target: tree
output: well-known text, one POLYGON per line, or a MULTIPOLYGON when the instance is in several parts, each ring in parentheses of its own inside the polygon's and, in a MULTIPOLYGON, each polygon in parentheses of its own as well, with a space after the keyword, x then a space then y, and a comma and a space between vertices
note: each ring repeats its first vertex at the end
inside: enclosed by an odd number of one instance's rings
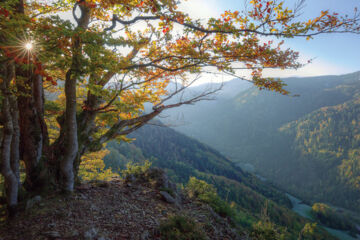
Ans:
POLYGON ((86 154, 82 155, 81 163, 79 167, 79 172, 78 174, 80 179, 84 181, 97 180, 109 180, 114 177, 118 177, 118 174, 114 174, 111 168, 109 168, 105 169, 105 164, 103 160, 104 157, 110 153, 110 151, 106 149, 104 149, 97 152, 93 152, 86 154))
POLYGON ((100 150, 104 143, 113 139, 121 141, 127 140, 126 135, 139 128, 167 109, 211 98, 212 90, 195 95, 184 94, 185 90, 197 79, 197 75, 212 68, 218 71, 236 76, 238 71, 248 69, 252 71, 252 78, 248 80, 261 89, 266 89, 288 94, 280 80, 262 77, 263 68, 297 68, 303 66, 297 61, 298 53, 281 47, 283 42, 263 41, 261 37, 273 37, 279 39, 298 37, 310 38, 321 33, 349 32, 358 33, 360 16, 356 10, 352 18, 322 12, 319 17, 305 22, 295 21, 303 1, 293 9, 285 8, 283 2, 254 0, 250 1, 249 8, 243 11, 227 11, 218 18, 210 18, 206 24, 178 10, 178 1, 172 0, 66 0, 43 1, 1 0, 0 7, 1 114, 2 134, 1 166, 5 181, 7 203, 10 208, 17 206, 17 194, 20 184, 18 166, 19 158, 25 163, 26 177, 23 187, 30 192, 42 192, 48 190, 61 189, 66 192, 72 192, 77 178, 82 155, 100 150), (66 20, 71 13, 73 21, 66 20))

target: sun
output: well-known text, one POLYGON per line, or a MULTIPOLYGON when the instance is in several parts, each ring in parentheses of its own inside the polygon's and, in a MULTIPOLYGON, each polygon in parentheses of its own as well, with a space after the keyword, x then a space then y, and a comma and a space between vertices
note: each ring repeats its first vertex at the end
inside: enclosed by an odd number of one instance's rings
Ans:
POLYGON ((29 42, 25 43, 25 48, 27 51, 31 51, 33 48, 33 43, 32 42, 29 42))

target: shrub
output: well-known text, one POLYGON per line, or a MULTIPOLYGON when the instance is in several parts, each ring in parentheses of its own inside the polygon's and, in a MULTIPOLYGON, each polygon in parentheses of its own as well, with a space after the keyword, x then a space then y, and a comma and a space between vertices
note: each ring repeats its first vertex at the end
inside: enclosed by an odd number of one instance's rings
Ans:
POLYGON ((151 164, 152 163, 147 160, 143 163, 145 164, 135 163, 130 162, 126 164, 126 169, 121 171, 122 176, 126 178, 127 176, 132 175, 135 177, 139 177, 142 175, 150 168, 151 164))
POLYGON ((186 216, 181 216, 177 215, 172 217, 171 217, 166 221, 161 224, 159 228, 161 239, 168 240, 168 239, 175 240, 206 240, 207 238, 205 234, 199 225, 194 221, 188 217, 186 216))
POLYGON ((234 215, 234 212, 230 205, 225 201, 220 198, 217 194, 215 187, 213 185, 209 184, 202 180, 196 179, 195 177, 191 177, 185 189, 187 194, 190 198, 195 198, 201 201, 210 205, 216 213, 217 212, 220 216, 225 217, 231 217, 231 219, 234 215))
POLYGON ((357 232, 356 228, 352 222, 353 221, 349 216, 343 215, 339 213, 335 210, 329 206, 323 203, 316 203, 312 206, 311 213, 318 221, 326 226, 337 229, 343 230, 347 230, 357 232))
POLYGON ((185 190, 190 198, 200 198, 198 197, 205 198, 212 198, 217 195, 216 190, 214 186, 209 184, 202 180, 200 180, 194 177, 190 177, 190 178, 185 190))
POLYGON ((259 221, 258 223, 254 224, 253 229, 250 235, 251 239, 262 240, 284 240, 285 238, 284 232, 283 234, 282 231, 278 229, 276 225, 269 221, 259 221))
POLYGON ((96 180, 109 181, 111 178, 119 176, 117 175, 119 174, 113 173, 111 168, 106 169, 105 166, 103 159, 109 152, 106 148, 97 152, 88 153, 82 156, 81 161, 81 163, 79 167, 79 177, 81 181, 87 181, 96 180))
POLYGON ((269 202, 267 201, 266 200, 265 205, 262 209, 261 214, 261 220, 254 224, 253 224, 251 233, 250 234, 251 239, 262 240, 284 240, 285 238, 285 230, 281 227, 278 226, 272 222, 271 221, 269 215, 268 216, 269 202))

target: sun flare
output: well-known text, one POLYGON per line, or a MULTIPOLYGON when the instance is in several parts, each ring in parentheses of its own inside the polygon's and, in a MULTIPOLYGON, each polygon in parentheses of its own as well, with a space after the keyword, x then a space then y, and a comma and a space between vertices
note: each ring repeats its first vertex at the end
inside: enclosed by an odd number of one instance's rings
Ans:
POLYGON ((25 43, 25 49, 29 51, 31 51, 33 48, 33 43, 32 42, 29 42, 25 43))

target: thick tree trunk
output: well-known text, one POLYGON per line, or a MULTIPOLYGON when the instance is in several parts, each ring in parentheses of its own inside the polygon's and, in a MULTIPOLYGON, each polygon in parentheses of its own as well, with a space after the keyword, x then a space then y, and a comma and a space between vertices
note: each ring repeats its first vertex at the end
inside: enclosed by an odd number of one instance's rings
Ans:
POLYGON ((19 189, 20 189, 20 183, 21 185, 20 178, 20 162, 19 164, 20 158, 19 150, 20 144, 20 135, 19 118, 19 114, 16 97, 14 96, 10 96, 10 105, 12 112, 13 132, 11 147, 11 168, 17 180, 19 189))
MULTIPOLYGON (((11 153, 13 161, 12 163, 13 169, 17 169, 19 164, 18 160, 14 160, 19 158, 24 161, 26 169, 26 177, 24 185, 27 190, 32 191, 41 189, 43 184, 40 179, 43 174, 40 174, 44 164, 42 161, 43 149, 48 143, 48 139, 46 126, 43 115, 44 113, 44 103, 42 81, 41 76, 32 74, 30 70, 26 70, 21 66, 16 66, 16 86, 19 93, 18 98, 12 97, 10 102, 14 121, 14 133, 12 143, 12 149, 11 153)), ((18 0, 14 7, 14 12, 21 15, 24 14, 24 0, 18 0)), ((19 172, 15 172, 17 179, 19 179, 19 172)))
POLYGON ((20 131, 20 158, 24 161, 26 170, 26 178, 24 184, 27 191, 38 191, 42 189, 46 183, 44 179, 45 158, 43 157, 44 151, 44 146, 48 146, 48 135, 46 125, 44 119, 44 101, 42 91, 42 80, 41 76, 35 75, 29 76, 23 73, 18 70, 17 74, 21 76, 22 74, 24 81, 17 80, 17 86, 19 91, 26 94, 19 95, 18 100, 18 104, 20 120, 19 119, 20 131))
POLYGON ((65 122, 65 153, 60 165, 61 169, 64 179, 63 184, 63 188, 65 191, 72 192, 74 187, 74 178, 73 163, 78 151, 77 125, 76 114, 76 77, 72 76, 72 71, 70 70, 67 74, 65 86, 66 103, 65 122))
MULTIPOLYGON (((65 88, 66 103, 64 131, 64 140, 65 152, 64 156, 61 161, 60 166, 61 171, 63 178, 63 189, 67 192, 72 192, 74 188, 74 181, 75 177, 74 170, 74 163, 78 154, 78 133, 76 109, 77 104, 76 103, 76 90, 77 78, 79 78, 81 70, 82 46, 80 37, 75 37, 73 40, 73 44, 72 48, 73 52, 72 64, 69 70, 66 75, 65 88)), ((84 4, 80 4, 81 16, 77 21, 78 25, 78 29, 87 29, 90 19, 90 9, 84 4)))
POLYGON ((9 96, 3 98, 3 103, 2 110, 6 119, 4 125, 4 133, 2 145, 2 150, 1 154, 2 162, 2 175, 4 176, 5 184, 5 190, 8 207, 12 208, 17 205, 18 197, 18 180, 11 167, 11 146, 13 134, 13 127, 10 110, 9 96))
MULTIPOLYGON (((19 117, 16 98, 11 91, 10 84, 15 76, 15 69, 14 64, 11 60, 7 62, 2 62, 2 66, 0 66, 0 88, 2 96, 1 122, 3 126, 3 130, 1 138, 1 149, 0 170, 4 178, 5 195, 10 217, 15 214, 15 212, 18 202, 18 195, 20 184, 19 161, 19 117)), ((16 11, 23 12, 23 1, 21 0, 16 4, 16 11)), ((0 40, 5 43, 6 40, 6 36, 1 35, 0 40)))
POLYGON ((11 108, 10 101, 11 95, 9 84, 13 77, 13 67, 11 63, 3 65, 2 77, 2 81, 0 85, 3 98, 2 103, 2 109, 4 129, 3 134, 1 154, 1 172, 4 177, 5 183, 5 190, 7 205, 9 209, 11 215, 12 211, 11 210, 16 208, 18 201, 18 192, 19 182, 16 173, 19 169, 14 169, 14 172, 12 167, 16 167, 16 164, 12 164, 12 145, 14 133, 14 127, 11 108))

